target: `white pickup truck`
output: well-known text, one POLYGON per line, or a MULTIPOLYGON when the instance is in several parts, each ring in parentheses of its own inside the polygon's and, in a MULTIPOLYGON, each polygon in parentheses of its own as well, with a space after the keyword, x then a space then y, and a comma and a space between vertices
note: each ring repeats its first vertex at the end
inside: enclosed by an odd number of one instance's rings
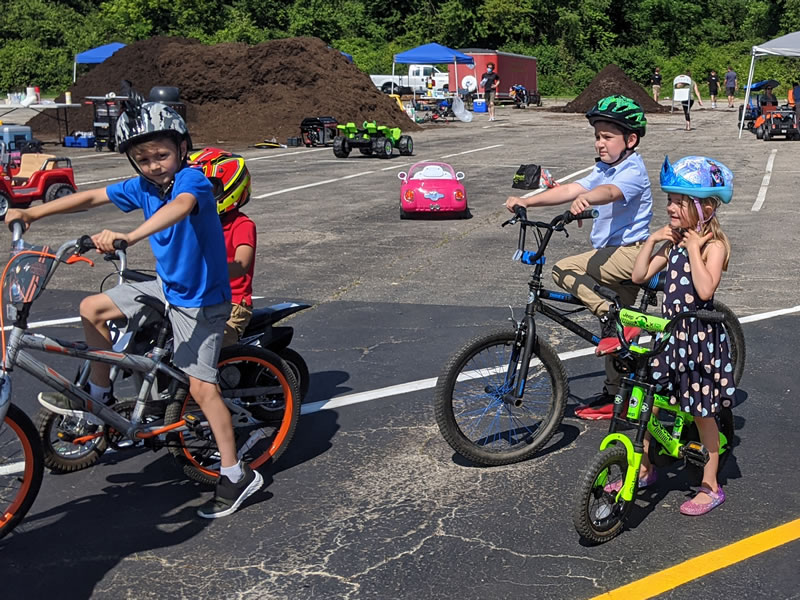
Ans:
POLYGON ((413 90, 417 92, 424 92, 427 88, 427 80, 432 77, 434 82, 434 89, 447 91, 449 84, 449 73, 441 71, 430 65, 417 65, 413 64, 408 66, 408 75, 370 75, 373 82, 380 89, 385 93, 392 93, 392 87, 394 87, 394 93, 399 93, 401 87, 413 90))

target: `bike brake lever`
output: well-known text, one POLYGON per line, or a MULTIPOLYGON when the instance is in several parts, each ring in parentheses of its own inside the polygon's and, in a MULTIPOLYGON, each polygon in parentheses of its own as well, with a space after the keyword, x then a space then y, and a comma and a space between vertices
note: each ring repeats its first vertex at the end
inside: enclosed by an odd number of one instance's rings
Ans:
POLYGON ((90 259, 84 256, 76 255, 72 255, 66 259, 65 264, 73 264, 79 262, 84 262, 88 263, 92 267, 94 267, 94 262, 90 259))

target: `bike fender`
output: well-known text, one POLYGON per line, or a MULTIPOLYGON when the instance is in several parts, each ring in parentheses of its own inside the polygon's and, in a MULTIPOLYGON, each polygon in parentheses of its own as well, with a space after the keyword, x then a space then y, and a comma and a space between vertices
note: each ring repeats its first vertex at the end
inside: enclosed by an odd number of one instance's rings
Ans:
POLYGON ((633 500, 633 496, 641 462, 641 455, 637 456, 634 451, 633 444, 630 438, 620 433, 614 433, 606 436, 601 443, 600 450, 604 450, 615 443, 620 443, 625 447, 628 466, 627 472, 623 486, 620 490, 617 497, 629 502, 633 500))

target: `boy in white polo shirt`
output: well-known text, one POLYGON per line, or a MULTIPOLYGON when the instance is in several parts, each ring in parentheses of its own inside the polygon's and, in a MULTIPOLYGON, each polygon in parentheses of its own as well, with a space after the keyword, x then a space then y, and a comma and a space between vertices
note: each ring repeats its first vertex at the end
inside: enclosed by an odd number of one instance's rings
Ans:
MULTIPOLYGON (((615 335, 613 325, 607 321, 608 302, 592 290, 598 284, 611 288, 618 293, 623 303, 630 305, 636 300, 636 287, 621 287, 618 282, 630 279, 640 246, 649 236, 649 226, 652 216, 652 197, 649 178, 641 157, 635 150, 646 130, 646 118, 640 106, 630 98, 616 95, 600 99, 586 115, 595 131, 595 148, 598 154, 596 165, 589 175, 575 182, 553 188, 531 198, 509 197, 505 205, 512 213, 515 206, 540 207, 571 203, 570 212, 576 214, 593 207, 600 213, 593 221, 591 240, 594 250, 560 260, 553 266, 553 278, 558 285, 580 299, 601 320, 602 338, 615 335)), ((606 357, 606 379, 603 392, 592 402, 575 410, 576 417, 590 420, 611 419, 614 397, 618 389, 620 377, 613 364, 613 359, 606 357)))

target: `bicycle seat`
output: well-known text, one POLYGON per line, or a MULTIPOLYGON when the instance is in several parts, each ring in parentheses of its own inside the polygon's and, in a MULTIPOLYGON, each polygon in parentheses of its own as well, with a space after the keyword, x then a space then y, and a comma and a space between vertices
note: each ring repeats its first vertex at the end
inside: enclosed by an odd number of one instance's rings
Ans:
MULTIPOLYGON (((598 357, 617 352, 623 347, 620 341, 616 336, 601 339, 597 346, 595 353, 598 357)), ((626 342, 630 343, 641 333, 641 329, 634 327, 624 327, 623 330, 626 342)))

